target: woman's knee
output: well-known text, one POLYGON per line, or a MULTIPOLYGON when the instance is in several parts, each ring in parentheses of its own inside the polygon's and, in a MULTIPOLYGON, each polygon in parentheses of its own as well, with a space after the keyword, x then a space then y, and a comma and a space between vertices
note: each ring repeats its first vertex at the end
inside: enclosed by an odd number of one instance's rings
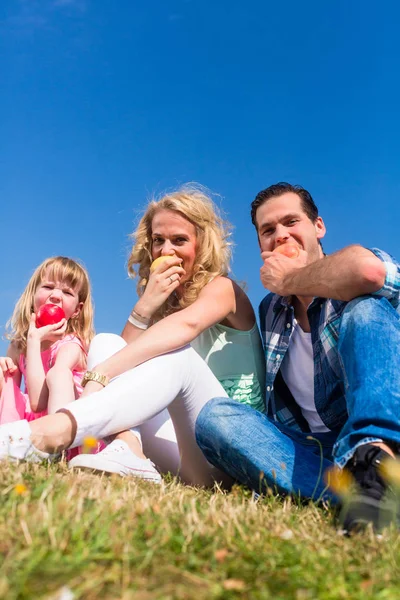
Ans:
POLYGON ((105 360, 120 350, 127 345, 120 335, 109 333, 100 333, 94 337, 90 345, 88 356, 88 369, 93 368, 97 364, 105 360))

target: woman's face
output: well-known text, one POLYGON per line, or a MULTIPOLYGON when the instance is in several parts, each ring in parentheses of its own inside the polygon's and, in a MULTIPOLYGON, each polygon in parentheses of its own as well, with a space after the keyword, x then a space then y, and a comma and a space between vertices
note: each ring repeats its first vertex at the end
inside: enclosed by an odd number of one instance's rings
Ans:
POLYGON ((194 225, 179 213, 171 210, 161 209, 155 213, 152 222, 152 256, 153 260, 161 256, 170 256, 175 255, 182 259, 182 266, 186 272, 180 281, 183 283, 190 279, 192 275, 196 257, 196 231, 194 225))

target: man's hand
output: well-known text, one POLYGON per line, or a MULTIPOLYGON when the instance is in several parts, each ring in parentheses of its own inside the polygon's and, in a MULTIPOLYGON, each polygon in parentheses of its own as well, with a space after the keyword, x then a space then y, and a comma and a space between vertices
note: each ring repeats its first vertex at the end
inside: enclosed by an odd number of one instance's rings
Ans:
POLYGON ((260 270, 260 276, 263 286, 271 292, 275 293, 281 296, 287 296, 293 293, 290 287, 290 281, 292 273, 298 273, 299 269, 305 267, 307 263, 307 253, 303 250, 299 249, 299 256, 296 258, 290 258, 277 252, 270 252, 266 251, 261 254, 264 263, 260 270))

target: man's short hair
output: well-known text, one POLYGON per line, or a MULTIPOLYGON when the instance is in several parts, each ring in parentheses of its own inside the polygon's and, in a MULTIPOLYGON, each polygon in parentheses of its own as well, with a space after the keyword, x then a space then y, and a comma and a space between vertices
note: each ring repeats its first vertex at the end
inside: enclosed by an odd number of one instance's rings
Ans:
POLYGON ((257 230, 256 216, 256 212, 259 207, 272 198, 278 197, 286 193, 291 192, 296 194, 300 197, 302 208, 310 220, 314 223, 318 216, 318 209, 310 193, 300 185, 294 185, 284 182, 279 182, 279 183, 272 185, 258 193, 251 205, 251 216, 252 222, 257 230))

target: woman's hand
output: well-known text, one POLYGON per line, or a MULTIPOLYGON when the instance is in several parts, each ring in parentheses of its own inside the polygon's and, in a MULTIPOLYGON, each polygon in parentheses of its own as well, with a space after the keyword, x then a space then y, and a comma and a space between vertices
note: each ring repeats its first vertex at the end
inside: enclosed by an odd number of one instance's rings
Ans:
POLYGON ((159 264, 149 276, 145 291, 135 306, 135 310, 142 316, 150 319, 153 315, 165 302, 170 295, 174 291, 179 287, 182 276, 185 275, 185 270, 181 267, 182 259, 175 255, 167 257, 168 259, 159 264))
POLYGON ((63 319, 58 323, 45 326, 38 328, 36 326, 36 314, 32 312, 30 324, 28 332, 28 342, 34 340, 38 342, 49 341, 54 342, 59 340, 63 338, 65 334, 67 327, 67 320, 63 319))
MULTIPOLYGON (((80 397, 81 398, 85 397, 102 390, 104 387, 103 385, 97 382, 93 381, 88 381, 86 384, 80 397)), ((96 368, 92 370, 96 371, 96 368)))

